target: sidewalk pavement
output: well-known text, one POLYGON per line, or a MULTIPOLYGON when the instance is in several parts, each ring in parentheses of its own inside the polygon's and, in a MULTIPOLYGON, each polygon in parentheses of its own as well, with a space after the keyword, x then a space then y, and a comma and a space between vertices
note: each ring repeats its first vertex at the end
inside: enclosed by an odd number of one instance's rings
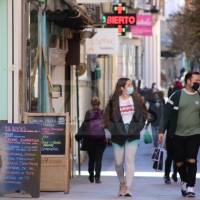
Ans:
MULTIPOLYGON (((87 165, 88 159, 86 159, 81 167, 81 176, 77 176, 71 179, 71 186, 69 194, 65 194, 62 192, 41 192, 39 200, 62 200, 66 199, 75 200, 101 199, 105 200, 118 199, 126 199, 129 197, 119 197, 117 196, 119 184, 118 179, 116 175, 114 164, 114 160, 112 147, 108 146, 104 153, 102 165, 102 169, 101 184, 89 183, 87 169, 87 165)), ((177 183, 173 182, 169 185, 165 184, 163 178, 164 172, 155 172, 152 168, 153 163, 150 159, 151 155, 153 152, 154 148, 152 144, 145 145, 141 139, 140 143, 135 160, 135 176, 133 181, 132 190, 132 196, 128 199, 139 200, 180 200, 188 197, 182 197, 180 187, 181 185, 179 177, 177 183)), ((30 200, 31 198, 29 194, 23 194, 15 193, 6 195, 0 199, 8 200, 12 200, 15 198, 22 200, 30 200)), ((196 184, 195 191, 196 195, 195 199, 200 199, 200 174, 198 174, 196 184)), ((200 163, 198 163, 198 168, 197 172, 200 172, 200 163)), ((200 157, 200 153, 198 159, 198 161, 200 157)))

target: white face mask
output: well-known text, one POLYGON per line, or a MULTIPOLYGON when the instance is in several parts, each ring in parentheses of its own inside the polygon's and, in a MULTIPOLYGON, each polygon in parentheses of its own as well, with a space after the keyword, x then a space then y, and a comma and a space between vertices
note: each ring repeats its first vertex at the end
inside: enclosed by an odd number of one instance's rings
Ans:
POLYGON ((154 85, 153 88, 156 89, 157 89, 157 85, 154 85))

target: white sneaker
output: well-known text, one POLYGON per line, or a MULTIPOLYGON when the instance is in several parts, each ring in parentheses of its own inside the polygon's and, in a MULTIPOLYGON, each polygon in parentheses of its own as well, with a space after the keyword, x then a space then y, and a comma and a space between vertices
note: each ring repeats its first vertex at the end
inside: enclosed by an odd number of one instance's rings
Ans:
POLYGON ((118 196, 124 196, 126 188, 126 186, 125 182, 121 183, 120 184, 119 189, 118 196))
POLYGON ((131 197, 132 196, 131 189, 130 187, 126 186, 126 188, 124 196, 129 197, 131 197))
POLYGON ((186 188, 187 183, 186 182, 182 182, 181 189, 182 196, 186 197, 187 193, 186 188))
POLYGON ((195 197, 194 187, 187 187, 187 197, 195 197))

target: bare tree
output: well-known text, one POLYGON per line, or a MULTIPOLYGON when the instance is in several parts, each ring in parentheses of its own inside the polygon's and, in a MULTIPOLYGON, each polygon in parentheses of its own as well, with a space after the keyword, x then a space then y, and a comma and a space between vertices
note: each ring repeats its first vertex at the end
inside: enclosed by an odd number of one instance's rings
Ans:
POLYGON ((171 45, 170 47, 171 51, 178 53, 185 52, 186 56, 189 60, 189 61, 193 61, 197 63, 200 63, 200 20, 199 16, 200 12, 200 0, 194 0, 190 5, 190 6, 180 8, 179 11, 175 12, 171 15, 171 21, 169 24, 169 35, 172 41, 171 45))

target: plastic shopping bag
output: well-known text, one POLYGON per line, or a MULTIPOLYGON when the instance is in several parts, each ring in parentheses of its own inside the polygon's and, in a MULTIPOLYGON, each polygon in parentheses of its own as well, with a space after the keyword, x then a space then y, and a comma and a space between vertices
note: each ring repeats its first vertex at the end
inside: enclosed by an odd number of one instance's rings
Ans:
POLYGON ((164 150, 165 149, 161 148, 160 147, 159 156, 158 160, 154 161, 153 164, 153 169, 155 169, 155 171, 162 171, 164 166, 164 150))
POLYGON ((149 144, 152 143, 152 137, 149 132, 148 129, 145 129, 143 139, 144 137, 144 142, 145 144, 149 144))
POLYGON ((158 161, 160 153, 160 148, 155 148, 153 153, 151 157, 151 160, 154 161, 158 161))

